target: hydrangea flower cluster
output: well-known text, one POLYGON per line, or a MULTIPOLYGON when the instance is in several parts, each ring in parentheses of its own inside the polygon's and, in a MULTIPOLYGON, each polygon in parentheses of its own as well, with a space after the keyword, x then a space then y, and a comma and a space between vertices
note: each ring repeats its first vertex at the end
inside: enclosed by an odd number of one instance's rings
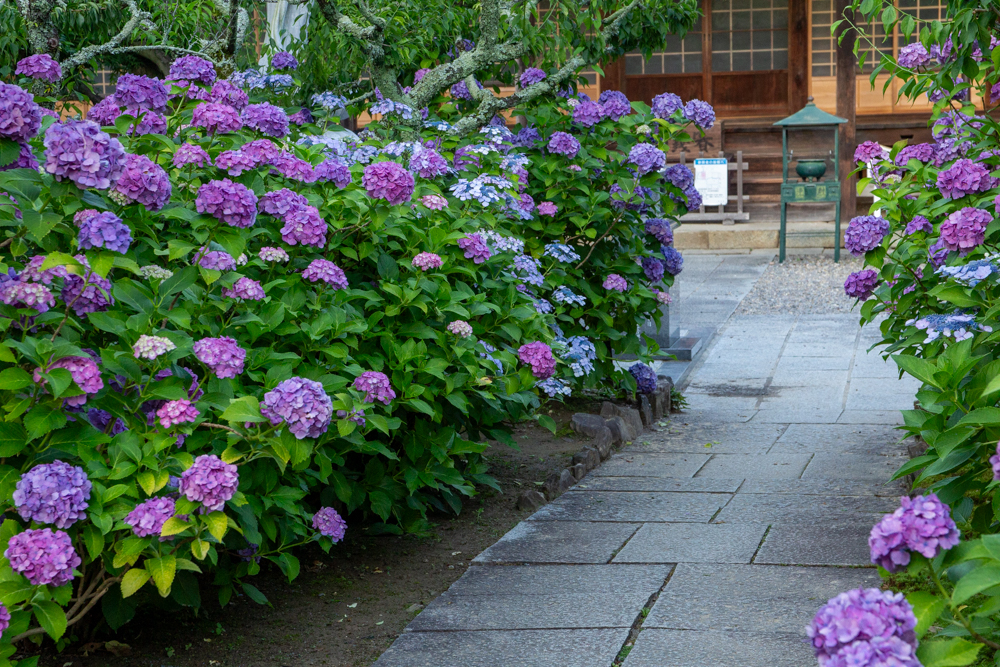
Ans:
MULTIPOLYGON (((45 371, 50 372, 56 369, 65 369, 69 371, 74 381, 81 390, 85 392, 83 395, 66 398, 64 404, 70 406, 77 407, 85 404, 89 395, 95 394, 104 388, 104 384, 97 363, 89 357, 77 356, 67 356, 49 364, 45 371)), ((34 370, 33 378, 34 382, 45 385, 46 381, 41 375, 42 368, 34 370)))
POLYGON ((442 267, 443 262, 442 258, 437 254, 426 252, 421 252, 412 259, 411 262, 414 268, 424 271, 442 267))
POLYGON ((323 259, 314 259, 302 273, 303 279, 313 283, 318 282, 322 282, 336 289, 347 289, 348 283, 346 276, 343 270, 331 261, 323 259))
POLYGON ((540 216, 555 216, 558 211, 558 207, 555 203, 548 201, 539 203, 537 207, 537 211, 540 216))
MULTIPOLYGON (((462 178, 458 180, 448 188, 460 201, 476 200, 484 207, 500 201, 504 198, 498 189, 488 180, 490 176, 480 176, 471 180, 462 178)), ((501 187, 513 185, 507 181, 501 187)))
POLYGON ((569 288, 565 286, 560 286, 552 291, 552 299, 558 303, 569 304, 576 304, 582 306, 586 304, 586 297, 575 293, 569 288))
POLYGON ((117 103, 129 110, 141 109, 154 111, 161 114, 165 112, 168 100, 168 91, 162 82, 158 79, 141 75, 123 74, 117 79, 115 97, 117 103))
POLYGON ((237 466, 226 463, 216 455, 199 455, 190 467, 183 472, 178 484, 178 492, 192 502, 201 502, 206 512, 222 510, 225 503, 233 497, 237 490, 239 479, 237 466))
POLYGON ((696 99, 691 99, 684 107, 682 111, 684 118, 688 120, 693 121, 696 126, 704 130, 710 129, 714 125, 715 119, 715 113, 713 107, 706 102, 696 99))
POLYGON ((488 260, 492 256, 492 252, 483 238, 476 232, 458 240, 458 245, 464 252, 465 259, 472 259, 475 264, 481 264, 488 260))
POLYGON ((234 378, 243 372, 247 351, 239 346, 236 340, 230 337, 220 337, 218 338, 204 338, 194 343, 193 351, 197 359, 205 364, 219 379, 234 378))
POLYGON ((106 211, 89 217, 81 223, 78 239, 78 244, 81 249, 103 248, 124 254, 132 243, 131 230, 114 213, 106 211))
POLYGON ((383 373, 375 371, 365 371, 354 380, 353 387, 357 390, 365 393, 364 402, 367 403, 381 402, 386 406, 396 397, 396 393, 392 388, 389 378, 383 373))
POLYGON ((54 83, 58 81, 62 78, 62 72, 61 65, 48 54, 35 54, 20 60, 16 65, 15 74, 23 75, 38 80, 54 83))
POLYGON ((345 108, 347 100, 343 97, 335 94, 327 90, 326 92, 314 94, 311 98, 312 104, 323 108, 328 111, 339 111, 345 108))
POLYGON ((125 164, 121 174, 115 185, 115 191, 125 196, 127 199, 141 204, 151 211, 157 211, 163 208, 170 199, 172 188, 169 177, 164 169, 145 156, 129 154, 126 158, 125 164))
POLYGON ((628 158, 628 163, 635 165, 640 176, 663 169, 666 163, 666 156, 664 152, 652 144, 644 143, 639 143, 631 148, 628 158))
POLYGON ((27 283, 16 280, 12 280, 0 284, 0 302, 18 308, 33 309, 41 313, 46 312, 55 305, 55 299, 50 290, 42 284, 27 283))
POLYGON ((168 401, 161 407, 156 412, 160 425, 164 428, 169 428, 177 424, 194 422, 200 414, 196 407, 188 399, 180 399, 178 400, 168 401))
POLYGON ((536 387, 551 398, 558 396, 568 396, 572 395, 572 389, 568 384, 559 379, 551 377, 536 383, 536 387))
POLYGON ((497 253, 508 252, 516 254, 523 253, 525 245, 523 240, 513 237, 504 236, 497 232, 492 230, 477 232, 488 244, 492 252, 497 253))
POLYGON ((672 93, 664 93, 653 97, 651 108, 652 113, 656 118, 665 119, 669 119, 675 114, 683 108, 683 103, 680 97, 672 93))
POLYGON ((196 210, 200 213, 206 213, 233 227, 244 228, 252 226, 256 219, 258 198, 250 189, 225 177, 224 179, 211 181, 200 186, 195 200, 196 210))
POLYGON ((968 159, 959 159, 954 162, 952 166, 939 172, 937 176, 937 187, 945 198, 956 199, 967 195, 985 191, 994 186, 994 179, 989 176, 989 170, 976 162, 968 159))
POLYGON ((891 514, 886 515, 872 529, 869 539, 872 563, 880 566, 891 572, 896 572, 910 563, 910 553, 914 551, 929 559, 933 558, 941 551, 950 549, 959 543, 960 534, 947 506, 942 503, 933 492, 926 496, 906 497, 901 498, 901 506, 891 514))
POLYGON ((879 283, 878 273, 872 269, 863 269, 863 270, 851 273, 845 281, 844 286, 845 294, 849 297, 864 301, 870 297, 879 283))
POLYGON ((470 338, 473 334, 473 328, 468 322, 461 320, 456 320, 449 323, 446 328, 448 332, 453 334, 461 338, 470 338))
POLYGON ((957 342, 974 337, 974 331, 993 332, 992 327, 976 322, 974 315, 964 313, 959 309, 950 314, 937 314, 927 315, 921 318, 907 320, 905 324, 927 332, 927 336, 924 343, 930 343, 942 336, 952 338, 957 342))
POLYGON ((169 278, 173 275, 173 272, 165 268, 154 265, 148 265, 146 266, 140 267, 139 271, 143 278, 150 280, 165 280, 169 278))
POLYGON ((125 517, 124 522, 132 528, 134 534, 138 537, 159 536, 166 521, 175 515, 176 503, 174 499, 169 497, 156 497, 147 500, 139 504, 125 517))
POLYGON ((399 164, 389 161, 370 164, 364 168, 362 179, 362 184, 369 196, 375 199, 383 199, 391 205, 398 205, 410 200, 414 190, 415 184, 413 176, 399 164))
POLYGON ((536 286, 541 286, 544 282, 544 276, 541 274, 538 262, 530 256, 521 254, 516 256, 513 260, 511 265, 512 275, 528 284, 536 286))
POLYGON ((915 215, 911 221, 906 226, 904 232, 907 235, 911 235, 918 232, 931 233, 933 232, 933 226, 923 215, 915 215))
POLYGON ((560 243, 550 243, 545 246, 543 255, 552 257, 558 261, 567 263, 571 263, 580 261, 581 257, 571 246, 560 243))
POLYGON ((185 143, 177 148, 172 159, 172 165, 179 168, 189 165, 194 165, 200 168, 213 165, 211 159, 207 152, 200 146, 193 144, 185 143))
POLYGON ((68 303, 79 317, 91 312, 98 312, 106 310, 108 306, 114 304, 114 300, 110 293, 112 288, 111 282, 95 273, 89 271, 89 265, 84 255, 74 255, 75 259, 88 269, 84 276, 69 274, 65 276, 62 290, 60 295, 63 302, 68 303))
POLYGON ((0 82, 0 137, 6 138, 21 142, 26 142, 38 133, 41 123, 41 108, 34 101, 34 96, 15 85, 0 82))
POLYGON ((875 667, 891 665, 895 667, 919 667, 920 663, 915 656, 917 640, 915 631, 917 620, 910 605, 902 594, 876 588, 862 589, 858 588, 838 595, 820 609, 806 631, 820 664, 826 667, 875 667))
POLYGON ((270 61, 271 67, 277 70, 294 70, 298 68, 299 64, 298 60, 290 53, 286 51, 279 51, 272 56, 270 61))
POLYGON ((592 127, 602 121, 606 116, 603 108, 599 103, 589 100, 580 103, 574 108, 572 116, 573 122, 578 124, 586 128, 592 127))
POLYGON ((943 266, 935 270, 935 274, 951 276, 955 281, 970 287, 973 287, 994 274, 1000 274, 1000 268, 993 262, 998 258, 995 254, 984 259, 976 260, 960 266, 943 266))
MULTIPOLYGON (((125 166, 124 150, 120 142, 101 130, 99 125, 92 121, 67 120, 63 123, 55 123, 48 128, 44 136, 45 156, 45 170, 58 180, 69 179, 82 188, 108 189, 118 180, 125 166)), ((0 89, 0 98, 4 92, 0 89)))
POLYGON ((322 535, 330 538, 335 543, 341 541, 346 533, 347 525, 343 518, 331 507, 323 507, 315 513, 312 522, 312 526, 322 535))
POLYGON ((628 289, 628 283, 623 277, 617 274, 609 274, 605 279, 602 285, 604 288, 611 291, 624 292, 628 289))
POLYGON ((290 245, 314 246, 322 249, 326 242, 327 223, 320 217, 319 210, 312 206, 301 206, 292 209, 284 218, 284 225, 280 231, 282 240, 290 245))
POLYGON ((535 341, 521 346, 518 350, 518 357, 522 363, 530 365, 534 376, 540 380, 548 378, 553 374, 556 366, 556 361, 549 346, 543 342, 539 341, 535 341))
POLYGON ((845 246, 854 256, 859 256, 879 246, 883 239, 890 232, 890 225, 885 219, 871 215, 855 217, 850 221, 844 237, 845 246))
POLYGON ((646 277, 650 282, 655 283, 662 281, 665 271, 664 264, 661 260, 651 257, 644 257, 641 261, 642 268, 646 277))
POLYGON ((273 424, 279 424, 283 422, 288 425, 289 432, 299 439, 319 437, 326 432, 332 420, 333 412, 332 400, 326 393, 321 383, 301 377, 293 377, 280 383, 272 390, 266 393, 261 404, 261 414, 273 424))
POLYGON ((200 256, 198 260, 198 266, 210 270, 223 271, 231 271, 236 269, 236 261, 226 251, 209 251, 200 256))
POLYGON ((953 251, 958 251, 964 255, 985 241, 985 230, 993 218, 988 212, 981 209, 970 207, 965 207, 951 214, 940 226, 940 239, 946 249, 953 251))
POLYGON ((265 102, 265 103, 247 105, 240 114, 244 125, 265 135, 279 138, 288 135, 289 121, 288 116, 283 109, 265 102))
POLYGON ((576 157, 581 147, 580 142, 573 136, 565 132, 557 131, 552 134, 547 145, 549 153, 564 155, 571 159, 576 157))
POLYGON ((28 529, 11 537, 4 555, 14 570, 23 575, 34 586, 42 585, 61 586, 73 580, 73 570, 81 564, 82 560, 75 551, 70 536, 61 530, 54 531, 48 528, 41 529, 28 529))
POLYGON ((597 102, 601 105, 606 116, 617 122, 622 117, 631 113, 631 105, 625 94, 619 91, 611 90, 606 90, 601 93, 597 102))
POLYGON ((678 275, 683 269, 683 258, 680 252, 676 250, 673 246, 666 246, 661 246, 661 253, 664 258, 664 270, 674 276, 678 275))
POLYGON ((651 367, 641 362, 638 362, 629 367, 629 372, 636 381, 637 389, 641 394, 651 394, 655 393, 657 386, 657 378, 655 373, 651 367))
POLYGON ((547 78, 547 74, 539 68, 533 67, 529 67, 519 76, 519 84, 522 89, 540 82, 547 78))
POLYGON ((888 159, 889 155, 887 150, 877 142, 873 141, 865 141, 858 145, 855 151, 854 156, 855 162, 862 162, 868 164, 888 159))
POLYGON ((447 173, 449 167, 447 161, 436 151, 432 149, 424 149, 415 153, 411 159, 408 168, 422 178, 429 179, 438 177, 447 173))
POLYGON ((918 41, 906 45, 900 48, 897 60, 898 65, 908 69, 915 70, 927 64, 931 61, 931 55, 924 45, 918 41))
POLYGON ((222 290, 222 296, 239 300, 258 301, 265 299, 265 293, 261 284, 257 281, 244 276, 239 278, 230 288, 222 290))
POLYGON ((169 69, 168 80, 175 82, 179 85, 183 83, 180 87, 187 87, 191 81, 208 85, 212 85, 216 80, 217 76, 214 65, 206 59, 192 55, 185 55, 174 60, 169 69))
POLYGON ((594 362, 596 358, 596 347, 590 340, 582 336, 572 336, 566 339, 559 337, 555 341, 564 347, 560 355, 563 360, 568 363, 575 377, 581 377, 590 373, 594 370, 594 362))
POLYGON ((149 360, 153 360, 166 353, 176 349, 176 345, 168 338, 148 335, 141 335, 133 347, 134 357, 149 360))
POLYGON ((22 476, 16 485, 12 498, 15 507, 23 519, 43 524, 51 524, 59 528, 67 528, 77 521, 86 517, 92 486, 83 469, 56 459, 54 462, 35 466, 22 476))

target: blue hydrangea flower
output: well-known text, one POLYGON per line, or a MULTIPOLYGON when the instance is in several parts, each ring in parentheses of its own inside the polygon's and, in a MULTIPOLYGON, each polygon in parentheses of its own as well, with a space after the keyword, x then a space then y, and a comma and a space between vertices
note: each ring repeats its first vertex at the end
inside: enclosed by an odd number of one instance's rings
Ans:
POLYGON ((934 314, 906 321, 906 325, 912 325, 919 329, 927 331, 927 337, 924 342, 929 343, 942 336, 953 338, 956 342, 973 337, 975 331, 993 332, 991 327, 976 322, 974 315, 965 313, 958 308, 951 314, 934 314))
POLYGON ((538 263, 535 259, 527 255, 521 254, 515 257, 510 267, 513 275, 517 278, 531 285, 540 286, 544 283, 544 278, 540 272, 538 263))
POLYGON ((524 249, 524 241, 514 237, 506 237, 492 230, 488 230, 479 232, 480 236, 485 240, 494 254, 504 252, 509 252, 519 254, 523 253, 524 249))
POLYGON ((311 98, 312 104, 323 108, 329 111, 338 111, 344 109, 347 101, 344 97, 337 95, 330 91, 314 94, 311 98))
POLYGON ((503 364, 491 354, 497 351, 497 348, 484 341, 479 341, 485 351, 479 353, 480 357, 494 364, 498 372, 503 373, 503 364))
POLYGON ((993 262, 996 256, 989 256, 987 258, 973 261, 961 266, 943 266, 937 269, 936 273, 946 275, 951 277, 956 281, 969 287, 973 287, 983 280, 994 274, 1000 274, 1000 269, 993 262))
POLYGON ((536 384, 539 389, 546 393, 547 396, 552 397, 561 395, 566 396, 570 396, 572 391, 568 384, 558 379, 550 377, 536 384))
POLYGON ((444 120, 436 119, 426 121, 422 124, 425 128, 432 129, 442 132, 447 132, 451 130, 453 126, 444 120))
POLYGON ((591 373, 594 369, 594 362, 596 358, 596 347, 590 340, 582 336, 573 336, 567 339, 560 336, 554 341, 565 348, 560 355, 570 366, 577 378, 591 373))
POLYGON ((576 294, 566 286, 560 286, 553 291, 552 297, 557 303, 576 304, 582 306, 586 304, 586 297, 576 294))
POLYGON ((544 299, 539 298, 534 301, 534 306, 539 314, 548 314, 553 312, 553 307, 550 302, 544 299))
POLYGON ((412 108, 405 104, 400 102, 396 102, 385 97, 369 107, 370 114, 383 114, 381 115, 393 114, 397 115, 406 120, 410 120, 413 116, 413 112, 412 108))
POLYGON ((494 185, 484 182, 481 176, 471 180, 465 179, 457 179, 459 180, 448 188, 456 197, 462 201, 467 201, 471 199, 477 200, 482 206, 486 207, 493 203, 499 202, 504 199, 501 193, 494 185))
POLYGON ((571 246, 560 243, 549 243, 545 247, 544 255, 553 257, 558 261, 569 263, 579 261, 581 257, 571 246))

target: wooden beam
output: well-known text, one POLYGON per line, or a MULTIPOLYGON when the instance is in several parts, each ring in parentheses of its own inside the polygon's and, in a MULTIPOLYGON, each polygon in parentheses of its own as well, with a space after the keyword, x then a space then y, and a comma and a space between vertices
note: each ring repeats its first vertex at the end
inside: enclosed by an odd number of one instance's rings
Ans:
POLYGON ((599 76, 599 85, 601 92, 608 90, 616 90, 627 94, 624 88, 625 84, 624 74, 625 64, 625 56, 607 63, 602 63, 601 66, 604 71, 604 76, 599 76))
POLYGON ((788 7, 788 111, 789 115, 802 108, 807 103, 809 82, 808 57, 809 41, 808 0, 789 0, 788 7))
MULTIPOLYGON (((844 22, 839 30, 837 37, 844 36, 837 46, 836 59, 837 105, 836 112, 839 117, 846 118, 848 122, 840 126, 839 159, 840 180, 842 184, 841 193, 841 216, 848 220, 855 215, 857 203, 856 194, 856 178, 846 176, 854 167, 853 156, 856 145, 856 58, 854 54, 855 32, 844 22)), ((844 16, 853 19, 853 13, 849 9, 851 4, 850 0, 836 0, 836 8, 835 21, 844 16)))
POLYGON ((711 42, 712 36, 712 27, 711 22, 712 18, 711 11, 712 0, 701 0, 703 16, 702 19, 702 92, 701 99, 709 103, 714 105, 713 92, 711 59, 712 57, 711 42))

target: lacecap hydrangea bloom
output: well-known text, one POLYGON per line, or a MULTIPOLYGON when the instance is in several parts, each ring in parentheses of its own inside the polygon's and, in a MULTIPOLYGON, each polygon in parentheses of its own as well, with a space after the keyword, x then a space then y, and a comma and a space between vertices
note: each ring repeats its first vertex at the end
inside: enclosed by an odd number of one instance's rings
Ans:
POLYGON ((375 371, 365 371, 354 380, 353 387, 357 390, 365 393, 364 402, 367 403, 381 402, 387 406, 396 397, 396 393, 392 388, 389 378, 383 373, 375 371))
POLYGON ((11 537, 4 555, 9 562, 13 570, 23 575, 33 586, 43 585, 62 586, 73 579, 73 570, 81 564, 82 560, 75 551, 70 536, 62 530, 42 529, 28 529, 11 537))
POLYGON ((534 376, 540 380, 548 378, 555 372, 556 361, 549 346, 543 342, 539 341, 535 341, 521 346, 518 350, 518 356, 521 362, 530 365, 534 376))
POLYGON ((156 497, 139 504, 125 517, 124 522, 132 528, 134 534, 138 537, 159 536, 166 521, 175 515, 176 503, 174 499, 169 497, 156 497))
POLYGON ((606 289, 612 291, 623 292, 628 289, 628 283, 623 277, 617 274, 609 274, 605 279, 602 285, 606 289))
POLYGON ((178 485, 178 492, 191 501, 201 503, 208 512, 222 510, 226 502, 236 494, 239 480, 238 470, 235 465, 225 463, 217 455, 202 455, 197 457, 191 467, 183 472, 178 485))
POLYGON ((456 320, 451 322, 447 326, 447 331, 461 338, 467 338, 473 335, 473 328, 468 322, 461 320, 456 320))
POLYGON ((125 153, 120 142, 101 130, 97 122, 68 120, 63 123, 55 123, 47 129, 44 140, 45 152, 45 170, 58 180, 69 179, 82 188, 108 189, 118 180, 125 166, 125 153))
POLYGON ((330 538, 335 544, 343 539, 346 532, 347 524, 335 509, 331 507, 323 507, 315 513, 312 522, 312 526, 322 535, 330 538))
POLYGON ((951 214, 940 226, 940 239, 946 249, 965 254, 984 242, 986 229, 993 217, 985 210, 969 207, 965 207, 951 214))
POLYGON ((155 412, 157 416, 160 424, 163 428, 169 428, 177 424, 194 422, 200 414, 196 407, 188 399, 180 399, 178 400, 168 401, 155 412))
POLYGON ((950 549, 959 543, 960 534, 947 506, 942 503, 933 492, 926 496, 902 497, 900 507, 891 514, 886 515, 872 528, 869 539, 872 562, 894 573, 910 563, 910 553, 914 551, 929 559, 933 558, 942 551, 950 549))
POLYGON ((641 362, 638 362, 629 367, 629 372, 636 381, 638 391, 643 394, 651 394, 655 393, 657 386, 657 378, 655 373, 651 367, 641 362))
POLYGON ((852 218, 845 233, 844 240, 845 246, 854 256, 859 256, 879 246, 886 235, 890 230, 890 226, 887 220, 871 215, 852 218))
MULTIPOLYGON (((64 369, 69 371, 74 381, 81 390, 86 392, 82 395, 69 397, 64 400, 65 405, 76 407, 85 404, 89 395, 95 394, 103 389, 104 385, 97 362, 86 356, 68 356, 60 359, 48 365, 44 372, 50 372, 56 369, 64 369)), ((34 382, 45 385, 46 381, 41 375, 42 368, 34 370, 33 378, 34 382)))
POLYGON ((293 377, 280 383, 272 390, 266 393, 261 404, 261 414, 273 424, 285 423, 292 434, 298 439, 319 437, 327 431, 333 415, 332 399, 325 392, 321 383, 301 377, 293 377))
POLYGON ((415 182, 412 175, 400 165, 394 162, 387 161, 370 164, 364 168, 362 179, 362 184, 369 196, 375 199, 383 199, 391 205, 398 205, 410 200, 414 190, 415 182))
POLYGON ((261 284, 257 281, 244 276, 239 278, 231 288, 221 290, 224 297, 251 301, 259 301, 264 299, 266 295, 261 284))
POLYGON ((576 294, 569 288, 565 286, 560 286, 552 291, 552 299, 559 303, 576 304, 582 306, 586 304, 586 297, 581 295, 576 294))
POLYGON ((146 335, 141 335, 133 347, 134 357, 150 360, 153 360, 166 353, 175 350, 176 346, 169 338, 146 335))
POLYGON ((568 263, 580 261, 581 257, 570 245, 559 243, 550 243, 545 246, 543 255, 552 257, 558 261, 568 263))
POLYGON ((918 643, 915 631, 917 620, 910 605, 902 594, 876 588, 862 589, 858 588, 838 595, 820 609, 806 631, 820 664, 825 667, 921 667, 914 653, 918 643))
POLYGON ((196 208, 199 213, 206 213, 233 227, 246 228, 252 226, 256 219, 258 199, 252 190, 225 177, 224 179, 211 181, 200 186, 195 201, 196 208))
POLYGON ((34 79, 51 82, 58 82, 62 77, 62 70, 60 64, 56 61, 48 54, 35 54, 18 61, 15 71, 16 74, 27 76, 34 79))
POLYGON ((867 300, 872 294, 879 283, 878 273, 872 269, 863 269, 863 270, 851 273, 846 279, 844 284, 845 294, 849 297, 861 300, 867 300))
POLYGON ((906 321, 906 325, 915 327, 920 330, 924 330, 928 333, 924 343, 930 343, 942 336, 953 338, 956 342, 972 338, 975 331, 992 332, 992 327, 976 322, 975 317, 959 310, 949 314, 935 314, 927 315, 919 319, 913 319, 906 321))
POLYGON ((44 524, 51 524, 59 528, 67 528, 77 521, 86 517, 86 511, 93 486, 82 468, 70 465, 59 460, 53 462, 35 466, 22 476, 16 485, 12 498, 15 507, 22 518, 44 524))
POLYGON ((236 377, 243 372, 247 351, 239 346, 235 339, 228 337, 221 337, 217 338, 204 338, 194 343, 193 351, 197 359, 207 366, 216 376, 223 379, 236 377))
POLYGON ((41 125, 41 108, 34 101, 33 95, 15 85, 0 82, 0 136, 17 141, 24 142, 37 135, 41 125))
POLYGON ((244 108, 241 115, 244 125, 249 128, 273 137, 283 137, 288 134, 289 120, 284 110, 268 103, 252 104, 244 108))
POLYGON ((344 271, 331 261, 323 259, 317 259, 312 261, 302 273, 303 279, 313 283, 318 282, 322 282, 336 289, 345 289, 349 286, 344 271))
POLYGON ((414 268, 425 271, 441 267, 444 264, 442 258, 437 254, 426 252, 421 252, 412 259, 411 262, 414 268))
POLYGON ((1000 273, 1000 268, 994 263, 998 257, 990 256, 986 259, 976 260, 960 266, 942 266, 935 271, 936 274, 949 276, 956 281, 969 287, 973 287, 991 276, 1000 273))
POLYGON ((580 142, 573 136, 565 132, 557 131, 552 134, 547 145, 549 153, 564 155, 569 158, 575 158, 581 147, 580 142))
POLYGON ((164 169, 145 156, 130 154, 126 158, 125 164, 121 174, 114 186, 115 190, 130 200, 141 204, 151 211, 157 211, 163 208, 169 200, 172 188, 169 177, 164 169))

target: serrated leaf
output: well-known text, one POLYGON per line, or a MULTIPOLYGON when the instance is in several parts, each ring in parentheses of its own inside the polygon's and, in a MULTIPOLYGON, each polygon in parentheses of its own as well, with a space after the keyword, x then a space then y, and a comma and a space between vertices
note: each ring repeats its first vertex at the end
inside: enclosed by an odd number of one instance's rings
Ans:
POLYGON ((176 557, 172 555, 168 555, 151 559, 147 558, 145 562, 145 567, 152 577, 162 598, 167 597, 170 593, 170 589, 176 573, 176 557))
POLYGON ((33 611, 36 618, 41 626, 49 636, 56 640, 60 639, 66 631, 67 625, 67 619, 64 611, 59 605, 52 601, 41 601, 33 604, 33 611))
POLYGON ((975 662, 982 645, 970 642, 962 638, 953 638, 941 641, 921 642, 917 650, 917 657, 923 667, 962 667, 975 662))
POLYGON ((15 367, 7 368, 0 372, 0 390, 15 391, 34 384, 31 375, 22 369, 15 367))
POLYGON ((139 568, 132 568, 125 573, 122 579, 121 584, 122 597, 127 598, 136 593, 151 577, 150 573, 147 570, 139 568))
POLYGON ((261 415, 258 400, 252 396, 244 396, 233 400, 220 417, 223 420, 231 422, 258 422, 267 421, 267 419, 261 415))
POLYGON ((218 511, 214 511, 201 517, 214 538, 221 542, 228 528, 228 521, 225 513, 218 511))
POLYGON ((0 457, 7 457, 14 456, 22 451, 27 444, 27 433, 22 425, 18 423, 4 423, 0 422, 0 457))
POLYGON ((186 522, 175 516, 168 519, 164 524, 161 530, 161 536, 168 537, 178 534, 182 532, 191 526, 190 522, 186 522))
POLYGON ((965 574, 957 583, 952 594, 952 604, 960 604, 979 592, 1000 584, 1000 565, 994 564, 986 564, 979 566, 965 574))

